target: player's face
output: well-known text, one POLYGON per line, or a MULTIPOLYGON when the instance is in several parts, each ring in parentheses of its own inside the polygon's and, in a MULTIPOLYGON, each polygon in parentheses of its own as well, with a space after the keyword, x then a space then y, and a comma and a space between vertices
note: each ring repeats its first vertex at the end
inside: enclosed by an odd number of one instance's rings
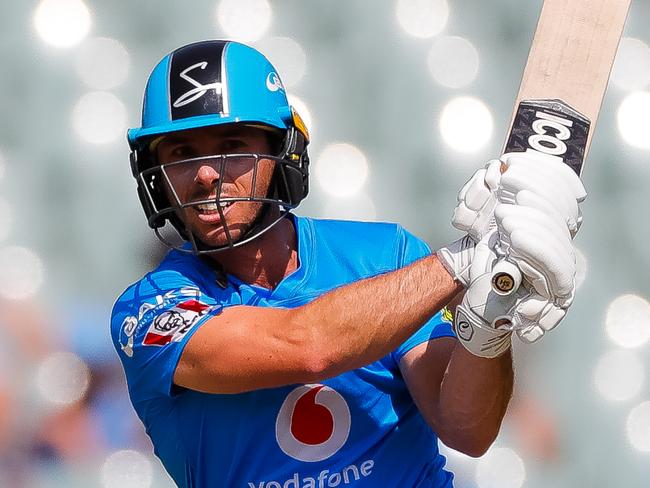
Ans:
POLYGON ((174 192, 182 205, 207 199, 213 202, 188 206, 177 213, 190 231, 205 244, 211 246, 222 246, 229 243, 224 227, 225 223, 232 240, 236 242, 249 228, 261 210, 263 204, 259 202, 243 201, 227 202, 229 198, 266 197, 273 173, 274 160, 260 158, 255 172, 256 159, 250 156, 234 157, 210 157, 217 155, 252 154, 271 154, 269 134, 262 129, 237 124, 194 129, 168 135, 157 146, 158 161, 163 164, 173 190, 167 188, 169 200, 175 202, 174 192), (195 158, 206 158, 193 161, 185 161, 195 158), (217 197, 221 203, 217 204, 217 197))

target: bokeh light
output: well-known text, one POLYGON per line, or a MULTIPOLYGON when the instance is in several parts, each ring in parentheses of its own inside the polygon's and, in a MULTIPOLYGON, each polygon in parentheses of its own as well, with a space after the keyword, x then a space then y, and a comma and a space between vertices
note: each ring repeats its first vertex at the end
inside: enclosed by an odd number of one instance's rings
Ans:
POLYGON ((520 456, 513 449, 496 447, 491 449, 478 461, 475 480, 479 488, 521 488, 526 478, 526 473, 525 466, 520 456))
POLYGON ((627 417, 626 426, 627 437, 632 446, 636 449, 643 452, 650 452, 650 401, 645 401, 633 408, 627 417))
POLYGON ((645 91, 638 91, 630 94, 622 101, 618 109, 617 115, 618 129, 624 141, 632 146, 643 149, 650 149, 650 118, 647 113, 650 113, 650 93, 645 91))
POLYGON ((440 132, 445 143, 455 150, 462 153, 473 153, 485 146, 491 137, 493 129, 493 117, 488 107, 479 99, 467 96, 462 96, 450 100, 443 109, 438 123, 440 132))
POLYGON ((296 40, 286 37, 273 37, 262 39, 256 46, 276 68, 285 87, 290 88, 298 84, 304 76, 307 68, 307 57, 303 48, 296 40))
POLYGON ((93 38, 82 44, 79 51, 76 62, 77 73, 82 81, 91 88, 99 90, 106 90, 114 88, 122 84, 128 77, 130 65, 130 57, 128 51, 119 41, 109 38, 93 38))
POLYGON ((642 363, 636 354, 627 349, 608 351, 599 360, 595 369, 594 376, 594 381, 598 392, 606 399, 612 401, 623 401, 630 400, 638 394, 643 385, 645 374, 644 368, 642 363))
POLYGON ((153 478, 153 469, 151 461, 143 454, 134 450, 121 450, 113 453, 106 459, 101 468, 101 474, 102 486, 105 488, 148 488, 152 486, 153 478))
POLYGON ((363 192, 360 192, 348 198, 332 198, 328 199, 325 208, 324 217, 329 218, 348 220, 374 221, 377 215, 375 205, 371 198, 363 192))
POLYGON ((449 12, 449 7, 446 0, 398 0, 396 6, 396 15, 399 25, 410 35, 420 38, 427 38, 432 37, 443 30, 447 23, 449 12))
POLYGON ((126 131, 127 112, 123 103, 113 93, 103 92, 92 92, 83 96, 77 103, 74 108, 72 117, 74 130, 81 139, 92 144, 107 144, 123 137, 126 131))
POLYGON ((11 230, 13 220, 11 208, 9 204, 4 199, 0 198, 0 241, 5 240, 8 236, 11 230))
POLYGON ((216 16, 217 22, 228 38, 239 41, 248 42, 255 41, 263 37, 271 24, 272 16, 272 11, 270 3, 266 0, 222 0, 217 4, 216 16))
POLYGON ((37 34, 47 43, 58 48, 70 47, 78 43, 88 34, 91 24, 90 12, 82 0, 43 0, 37 7, 33 19, 37 34))
POLYGON ((12 300, 21 300, 29 298, 38 292, 43 282, 44 276, 43 264, 40 258, 32 251, 26 248, 17 246, 9 246, 0 249, 0 296, 12 300))
POLYGON ((363 187, 368 175, 368 162, 362 151, 353 145, 345 143, 335 143, 325 147, 315 165, 315 175, 322 189, 331 195, 339 197, 348 197, 354 195, 363 187))
POLYGON ((650 304, 642 297, 632 294, 626 294, 617 298, 611 302, 607 309, 605 323, 607 333, 609 337, 616 345, 628 348, 638 347, 646 343, 650 338, 650 304))
POLYGON ((617 54, 611 75, 611 81, 613 85, 625 90, 641 90, 647 87, 650 82, 650 48, 643 40, 627 37, 621 39, 617 54))
POLYGON ((57 352, 47 357, 38 367, 36 380, 39 393, 48 402, 58 406, 65 406, 79 401, 87 392, 90 382, 90 372, 88 366, 77 356, 70 352, 57 352))
POLYGON ((468 40, 464 38, 456 36, 440 36, 435 39, 428 56, 428 65, 430 73, 433 77, 440 85, 451 88, 460 88, 468 85, 476 78, 479 68, 479 56, 478 52, 472 43, 468 40))

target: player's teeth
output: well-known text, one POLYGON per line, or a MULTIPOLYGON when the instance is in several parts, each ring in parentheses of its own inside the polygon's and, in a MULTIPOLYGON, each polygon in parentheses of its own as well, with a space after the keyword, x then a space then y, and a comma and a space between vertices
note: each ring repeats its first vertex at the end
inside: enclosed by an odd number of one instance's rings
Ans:
MULTIPOLYGON (((209 203, 207 204, 199 204, 198 203, 197 208, 202 211, 218 211, 218 205, 215 203, 209 203)), ((229 202, 222 204, 222 208, 226 208, 232 204, 232 202, 229 202)))
POLYGON ((208 204, 203 204, 197 205, 198 209, 204 211, 217 211, 218 209, 218 207, 216 203, 210 203, 208 204))

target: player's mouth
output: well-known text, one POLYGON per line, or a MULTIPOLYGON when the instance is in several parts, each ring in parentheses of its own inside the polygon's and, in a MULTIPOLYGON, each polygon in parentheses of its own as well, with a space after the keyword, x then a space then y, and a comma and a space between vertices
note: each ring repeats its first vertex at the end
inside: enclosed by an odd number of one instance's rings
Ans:
POLYGON ((219 211, 219 207, 220 205, 224 218, 232 207, 233 202, 226 202, 219 204, 210 202, 212 203, 198 204, 193 207, 197 213, 200 220, 203 222, 212 224, 221 222, 221 215, 219 211))

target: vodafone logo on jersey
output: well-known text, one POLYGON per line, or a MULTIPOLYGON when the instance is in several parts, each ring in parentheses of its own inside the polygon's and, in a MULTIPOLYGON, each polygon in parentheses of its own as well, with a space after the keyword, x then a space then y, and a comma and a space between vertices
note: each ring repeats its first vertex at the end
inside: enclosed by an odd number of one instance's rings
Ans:
POLYGON ((333 389, 327 386, 319 384, 311 384, 298 387, 289 393, 282 404, 276 420, 276 438, 279 446, 285 454, 300 461, 309 462, 321 461, 330 457, 340 450, 348 439, 351 423, 351 417, 349 407, 343 396, 333 389))

